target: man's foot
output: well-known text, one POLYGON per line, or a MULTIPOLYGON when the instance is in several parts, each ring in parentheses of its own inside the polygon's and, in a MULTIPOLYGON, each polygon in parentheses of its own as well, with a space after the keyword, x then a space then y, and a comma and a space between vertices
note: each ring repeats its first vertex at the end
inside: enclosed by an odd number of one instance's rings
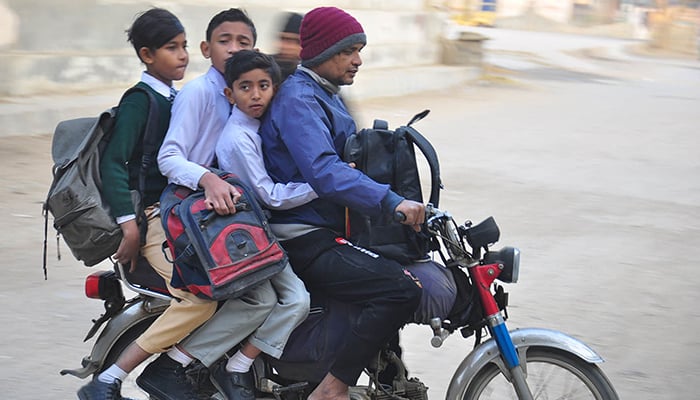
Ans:
POLYGON ((344 383, 330 373, 328 373, 321 382, 312 392, 308 397, 307 400, 349 400, 348 385, 344 383))
POLYGON ((93 380, 79 389, 78 394, 78 398, 81 400, 129 400, 123 398, 120 393, 121 381, 117 380, 111 384, 102 382, 94 378, 93 380))
POLYGON ((227 400, 255 400, 253 372, 249 371, 244 373, 238 372, 230 372, 226 371, 226 361, 220 363, 210 371, 210 379, 212 383, 227 400))
POLYGON ((197 400, 198 397, 194 385, 190 382, 185 373, 185 368, 178 362, 169 357, 167 354, 163 353, 154 361, 147 366, 142 373, 136 380, 137 385, 146 392, 153 398, 159 400, 197 400))

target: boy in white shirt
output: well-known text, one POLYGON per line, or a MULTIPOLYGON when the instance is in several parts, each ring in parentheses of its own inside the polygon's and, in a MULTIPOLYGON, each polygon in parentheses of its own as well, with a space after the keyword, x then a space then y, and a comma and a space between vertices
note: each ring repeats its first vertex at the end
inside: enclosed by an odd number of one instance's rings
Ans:
POLYGON ((274 183, 266 171, 263 158, 261 139, 257 132, 260 124, 259 118, 263 115, 272 99, 275 90, 280 81, 280 68, 272 57, 259 52, 243 50, 235 54, 227 63, 225 74, 227 86, 224 92, 233 106, 232 111, 216 145, 216 156, 221 169, 235 173, 250 185, 263 205, 271 209, 290 209, 306 203, 318 197, 309 184, 291 182, 286 184, 274 183))

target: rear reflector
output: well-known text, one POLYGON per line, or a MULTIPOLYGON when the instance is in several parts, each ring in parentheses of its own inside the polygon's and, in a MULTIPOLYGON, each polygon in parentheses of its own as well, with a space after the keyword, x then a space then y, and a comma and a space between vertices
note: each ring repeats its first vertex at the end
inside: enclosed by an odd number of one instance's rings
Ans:
POLYGON ((87 276, 85 280, 85 294, 88 298, 99 299, 106 299, 105 286, 109 286, 108 280, 109 281, 114 279, 114 272, 110 271, 97 271, 87 276))

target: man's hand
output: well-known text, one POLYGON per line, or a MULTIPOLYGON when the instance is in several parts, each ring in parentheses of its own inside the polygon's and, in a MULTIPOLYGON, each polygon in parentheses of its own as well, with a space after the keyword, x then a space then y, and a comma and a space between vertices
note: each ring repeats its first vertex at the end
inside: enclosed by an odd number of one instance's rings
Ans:
POLYGON ((415 201, 409 200, 402 200, 395 209, 394 212, 401 212, 406 217, 401 223, 406 225, 410 225, 417 232, 421 231, 421 226, 425 221, 425 206, 421 203, 415 201))
POLYGON ((235 204, 241 196, 237 189, 215 174, 211 172, 206 172, 200 179, 199 184, 205 191, 205 201, 208 210, 213 210, 220 215, 235 214, 235 204))
POLYGON ((135 218, 133 219, 119 224, 123 234, 123 237, 117 250, 114 257, 118 263, 125 265, 129 265, 129 271, 134 272, 140 248, 140 232, 135 218))

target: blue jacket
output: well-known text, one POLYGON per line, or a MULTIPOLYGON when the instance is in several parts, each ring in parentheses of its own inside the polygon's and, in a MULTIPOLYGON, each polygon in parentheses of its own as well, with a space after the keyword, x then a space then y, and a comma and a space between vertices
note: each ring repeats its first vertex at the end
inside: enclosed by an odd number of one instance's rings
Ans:
POLYGON ((403 198, 391 191, 389 185, 377 183, 358 170, 352 168, 341 159, 347 137, 356 131, 356 125, 340 97, 324 88, 307 73, 298 69, 294 74, 287 78, 278 91, 262 121, 260 131, 266 168, 274 182, 308 182, 320 198, 290 210, 273 211, 271 223, 302 224, 329 228, 341 233, 344 229, 345 207, 373 217, 382 213, 391 213, 403 198))

